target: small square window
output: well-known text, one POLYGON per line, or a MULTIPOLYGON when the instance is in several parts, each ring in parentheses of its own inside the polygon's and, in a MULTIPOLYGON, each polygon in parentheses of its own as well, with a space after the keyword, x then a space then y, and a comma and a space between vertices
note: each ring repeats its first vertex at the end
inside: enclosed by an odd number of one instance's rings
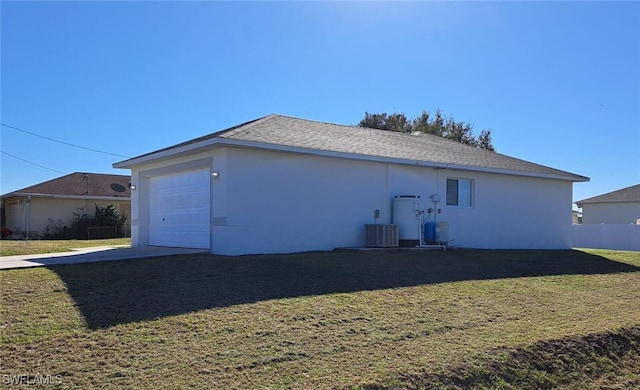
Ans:
POLYGON ((450 206, 471 207, 473 203, 472 199, 473 197, 473 179, 452 178, 448 178, 446 188, 446 204, 450 206))

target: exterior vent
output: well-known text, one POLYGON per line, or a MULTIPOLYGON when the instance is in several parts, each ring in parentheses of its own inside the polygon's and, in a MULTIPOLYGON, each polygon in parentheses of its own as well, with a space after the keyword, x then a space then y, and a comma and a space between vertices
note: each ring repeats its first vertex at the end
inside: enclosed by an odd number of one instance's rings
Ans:
POLYGON ((389 224, 365 224, 365 247, 398 247, 399 243, 398 238, 398 229, 397 225, 389 224))

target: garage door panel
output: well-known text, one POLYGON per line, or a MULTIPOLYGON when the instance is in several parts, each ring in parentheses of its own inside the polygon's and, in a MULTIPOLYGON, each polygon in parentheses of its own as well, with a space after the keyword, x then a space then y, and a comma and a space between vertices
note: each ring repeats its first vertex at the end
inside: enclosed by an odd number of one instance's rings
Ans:
POLYGON ((198 170, 150 178, 149 185, 149 208, 149 244, 159 246, 191 247, 196 248, 209 248, 210 234, 210 178, 209 169, 198 170))

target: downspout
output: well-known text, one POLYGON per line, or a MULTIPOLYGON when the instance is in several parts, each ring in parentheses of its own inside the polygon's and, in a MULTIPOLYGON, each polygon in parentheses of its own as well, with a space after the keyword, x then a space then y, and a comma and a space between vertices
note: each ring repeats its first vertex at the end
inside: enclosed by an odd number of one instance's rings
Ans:
POLYGON ((387 214, 386 223, 393 224, 393 217, 392 213, 393 209, 392 203, 394 198, 392 193, 391 195, 390 181, 391 183, 391 170, 390 163, 386 163, 385 191, 386 198, 383 204, 386 205, 384 209, 386 214, 387 214))
POLYGON ((89 177, 86 173, 83 177, 86 181, 86 190, 85 194, 86 196, 85 201, 84 214, 88 214, 89 212, 89 177))
POLYGON ((31 196, 28 196, 25 205, 25 218, 26 238, 28 240, 30 240, 30 208, 31 196))

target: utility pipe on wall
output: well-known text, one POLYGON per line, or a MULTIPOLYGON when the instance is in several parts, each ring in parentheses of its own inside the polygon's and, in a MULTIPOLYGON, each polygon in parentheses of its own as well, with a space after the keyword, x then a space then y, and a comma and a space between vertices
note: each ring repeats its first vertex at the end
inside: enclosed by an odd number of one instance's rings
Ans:
POLYGON ((26 239, 29 240, 30 238, 30 204, 32 197, 28 195, 25 205, 25 221, 26 239))

